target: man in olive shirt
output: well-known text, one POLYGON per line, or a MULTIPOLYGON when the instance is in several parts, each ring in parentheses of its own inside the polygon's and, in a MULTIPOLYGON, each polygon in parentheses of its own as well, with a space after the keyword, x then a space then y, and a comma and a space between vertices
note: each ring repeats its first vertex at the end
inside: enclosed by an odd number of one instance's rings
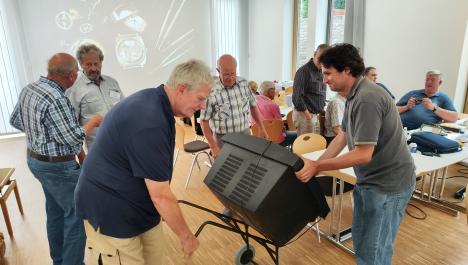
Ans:
POLYGON ((318 161, 312 161, 304 158, 305 166, 296 175, 301 181, 306 182, 320 171, 341 169, 353 166, 357 179, 353 194, 354 201, 352 235, 357 265, 369 264, 376 265, 381 264, 390 265, 393 253, 393 244, 408 202, 414 189, 415 183, 415 166, 406 144, 406 140, 398 113, 390 95, 368 79, 362 76, 364 69, 363 61, 355 47, 349 44, 339 44, 324 52, 320 58, 325 83, 329 85, 332 90, 343 94, 347 99, 342 125, 343 132, 338 134, 318 161), (347 144, 350 152, 339 154, 347 144))

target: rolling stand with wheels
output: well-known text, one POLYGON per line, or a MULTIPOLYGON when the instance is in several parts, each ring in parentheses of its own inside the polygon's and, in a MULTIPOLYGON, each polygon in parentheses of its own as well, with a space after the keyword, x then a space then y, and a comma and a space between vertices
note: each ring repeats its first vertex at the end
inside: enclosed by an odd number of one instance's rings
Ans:
POLYGON ((212 221, 207 221, 201 224, 195 234, 196 238, 201 233, 205 226, 210 225, 226 230, 239 234, 242 238, 245 244, 236 252, 234 259, 236 265, 257 264, 253 260, 255 253, 254 247, 250 244, 249 240, 252 239, 254 240, 265 248, 275 264, 279 265, 279 247, 282 247, 271 240, 254 235, 249 233, 249 225, 240 220, 231 217, 217 212, 199 205, 183 200, 179 200, 178 202, 204 211, 212 214, 224 223, 220 223, 212 221))

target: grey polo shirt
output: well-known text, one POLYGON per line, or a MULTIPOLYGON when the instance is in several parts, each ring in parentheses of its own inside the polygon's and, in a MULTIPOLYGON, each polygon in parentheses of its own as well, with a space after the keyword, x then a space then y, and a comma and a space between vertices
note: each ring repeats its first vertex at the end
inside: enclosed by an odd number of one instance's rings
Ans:
POLYGON ((413 159, 408 149, 400 118, 396 109, 394 102, 388 93, 381 89, 375 84, 363 77, 359 77, 348 95, 345 109, 342 126, 346 133, 348 146, 349 150, 353 150, 355 146, 368 144, 376 146, 371 161, 365 164, 354 166, 354 170, 357 177, 357 184, 386 193, 392 193, 404 191, 415 184, 415 168, 413 159))
MULTIPOLYGON (((66 94, 70 100, 74 108, 80 125, 82 126, 90 120, 94 115, 99 114, 104 116, 113 106, 123 98, 123 95, 117 81, 109 76, 102 75, 100 85, 96 85, 93 81, 89 80, 82 72, 75 82, 73 86, 66 90, 66 94)), ((96 128, 91 135, 87 136, 85 140, 88 150, 93 144, 98 128, 96 128)))

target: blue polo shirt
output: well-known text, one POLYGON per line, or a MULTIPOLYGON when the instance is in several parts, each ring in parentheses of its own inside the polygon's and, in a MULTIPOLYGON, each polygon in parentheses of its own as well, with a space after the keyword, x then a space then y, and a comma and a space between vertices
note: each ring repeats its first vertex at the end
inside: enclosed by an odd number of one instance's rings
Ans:
POLYGON ((171 179, 173 167, 173 156, 175 144, 175 136, 174 115, 168 98, 162 85, 157 88, 151 88, 140 91, 126 98, 116 105, 109 111, 100 127, 93 148, 86 158, 82 170, 75 192, 76 211, 78 216, 88 220, 95 229, 99 229, 102 234, 118 238, 129 238, 143 233, 156 226, 160 221, 160 216, 154 206, 144 181, 145 178, 157 181, 167 181, 171 179))
MULTIPOLYGON (((442 119, 433 112, 427 109, 421 104, 416 104, 415 106, 407 111, 400 114, 403 126, 408 128, 410 130, 419 128, 423 124, 435 124, 440 123, 442 119)), ((429 97, 434 104, 444 109, 452 111, 456 111, 452 101, 446 94, 441 92, 437 92, 434 96, 429 97)), ((402 106, 406 105, 410 97, 413 97, 417 99, 427 98, 428 97, 425 93, 424 89, 419 90, 415 90, 411 91, 406 94, 398 101, 397 106, 402 106)))

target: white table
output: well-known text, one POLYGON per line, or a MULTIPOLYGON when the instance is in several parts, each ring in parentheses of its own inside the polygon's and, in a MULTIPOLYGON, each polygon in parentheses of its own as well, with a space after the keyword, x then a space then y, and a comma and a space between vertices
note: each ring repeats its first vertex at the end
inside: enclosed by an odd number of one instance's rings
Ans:
MULTIPOLYGON (((443 154, 439 157, 435 156, 424 156, 418 152, 412 154, 416 168, 416 175, 423 177, 419 197, 413 194, 413 198, 423 202, 429 206, 435 207, 453 215, 458 215, 459 211, 466 212, 465 208, 458 205, 448 203, 441 200, 442 195, 445 183, 446 171, 448 166, 456 163, 468 158, 468 145, 459 152, 448 154, 443 154), (440 193, 436 194, 437 188, 439 170, 444 170, 443 175, 438 187, 440 193), (427 193, 424 188, 425 178, 429 177, 430 184, 427 193)), ((353 250, 342 243, 351 237, 351 229, 341 230, 341 219, 344 181, 354 185, 356 182, 356 176, 352 168, 347 168, 343 169, 319 172, 319 176, 333 176, 333 191, 331 208, 330 227, 330 233, 320 233, 335 244, 349 252, 354 254, 353 250), (336 194, 336 183, 338 179, 340 186, 339 194, 336 194), (337 198, 338 202, 337 211, 335 209, 337 198), (338 220, 335 222, 335 217, 338 220)), ((313 160, 317 160, 326 150, 321 150, 306 154, 303 157, 313 160)), ((346 146, 340 154, 348 152, 348 148, 346 146)))

